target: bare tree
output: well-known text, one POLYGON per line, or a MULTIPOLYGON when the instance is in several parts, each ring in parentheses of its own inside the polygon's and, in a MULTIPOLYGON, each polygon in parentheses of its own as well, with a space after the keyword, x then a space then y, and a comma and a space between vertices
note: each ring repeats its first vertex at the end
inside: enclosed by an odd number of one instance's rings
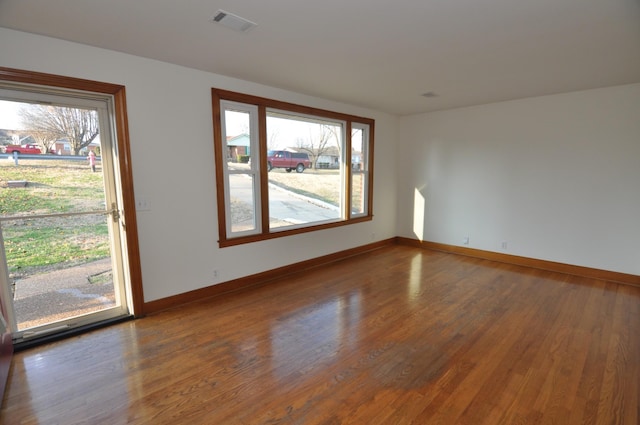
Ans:
POLYGON ((279 129, 276 128, 274 129, 268 127, 269 133, 267 139, 267 150, 274 150, 277 145, 279 137, 279 129))
POLYGON ((66 138, 70 145, 73 154, 78 155, 80 150, 88 146, 99 134, 97 113, 95 111, 76 108, 59 107, 47 105, 34 104, 21 108, 19 113, 22 119, 23 125, 44 149, 48 151, 53 143, 60 138, 66 138), (50 143, 47 147, 44 143, 50 143))
POLYGON ((48 110, 54 107, 34 104, 23 106, 19 111, 23 126, 40 147, 43 153, 47 153, 55 141, 64 136, 51 122, 52 120, 48 110))
POLYGON ((313 126, 315 133, 310 129, 309 132, 310 134, 308 139, 298 138, 297 141, 297 147, 309 154, 315 167, 317 159, 328 151, 331 146, 331 141, 335 140, 339 147, 340 144, 340 139, 335 126, 321 124, 317 126, 313 126))
POLYGON ((42 153, 49 153, 59 137, 50 133, 46 131, 35 130, 31 130, 29 133, 30 135, 35 141, 41 149, 42 153))

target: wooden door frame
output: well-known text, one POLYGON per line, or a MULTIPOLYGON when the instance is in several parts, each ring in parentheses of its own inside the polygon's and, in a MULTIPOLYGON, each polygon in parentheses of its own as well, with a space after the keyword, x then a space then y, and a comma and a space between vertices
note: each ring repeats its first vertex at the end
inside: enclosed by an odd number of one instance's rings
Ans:
POLYGON ((115 127, 115 134, 117 146, 121 196, 123 201, 122 207, 124 220, 126 226, 125 239, 127 247, 126 260, 128 267, 130 285, 132 314, 135 318, 143 315, 144 300, 136 217, 132 167, 128 129, 125 86, 51 74, 0 67, 0 81, 5 81, 77 90, 112 95, 114 100, 115 127))

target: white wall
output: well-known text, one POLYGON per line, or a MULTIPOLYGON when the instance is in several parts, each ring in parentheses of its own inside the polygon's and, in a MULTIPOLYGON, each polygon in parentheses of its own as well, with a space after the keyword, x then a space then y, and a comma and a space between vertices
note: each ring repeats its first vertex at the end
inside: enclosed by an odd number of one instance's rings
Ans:
POLYGON ((405 117, 400 119, 398 230, 400 236, 454 245, 463 245, 464 236, 470 236, 469 247, 625 273, 640 274, 640 84, 630 85, 518 100, 405 117), (502 250, 502 241, 507 241, 507 250, 502 250))
POLYGON ((395 150, 398 120, 394 116, 169 64, 59 40, 0 28, 0 66, 50 73, 124 85, 126 89, 135 195, 149 202, 150 210, 137 212, 145 301, 150 301, 362 245, 395 236, 395 191, 396 187, 395 150), (210 89, 216 87, 376 119, 375 152, 374 221, 365 223, 222 249, 218 248, 217 216, 210 89), (219 279, 212 278, 214 269, 219 270, 219 279))

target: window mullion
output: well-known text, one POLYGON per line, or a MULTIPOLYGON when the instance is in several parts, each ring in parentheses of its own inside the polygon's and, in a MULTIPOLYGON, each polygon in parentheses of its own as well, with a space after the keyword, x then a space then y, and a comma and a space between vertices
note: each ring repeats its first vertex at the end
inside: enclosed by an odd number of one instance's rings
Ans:
POLYGON ((269 233, 269 226, 270 216, 268 190, 268 172, 265 165, 267 162, 267 134, 266 107, 263 105, 258 105, 258 130, 259 156, 258 172, 261 197, 261 213, 262 233, 265 234, 269 233))

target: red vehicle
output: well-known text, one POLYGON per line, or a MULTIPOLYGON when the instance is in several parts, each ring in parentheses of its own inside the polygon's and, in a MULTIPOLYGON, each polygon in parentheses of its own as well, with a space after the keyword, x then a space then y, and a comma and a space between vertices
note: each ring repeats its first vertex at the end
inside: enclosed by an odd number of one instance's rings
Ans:
POLYGON ((297 173, 302 173, 307 168, 311 168, 311 161, 306 153, 300 153, 285 151, 269 151, 268 154, 267 170, 270 171, 274 168, 284 168, 288 173, 295 169, 297 173))
POLYGON ((23 145, 7 145, 4 150, 6 154, 13 154, 15 151, 19 154, 41 154, 41 148, 34 144, 25 144, 23 145))

